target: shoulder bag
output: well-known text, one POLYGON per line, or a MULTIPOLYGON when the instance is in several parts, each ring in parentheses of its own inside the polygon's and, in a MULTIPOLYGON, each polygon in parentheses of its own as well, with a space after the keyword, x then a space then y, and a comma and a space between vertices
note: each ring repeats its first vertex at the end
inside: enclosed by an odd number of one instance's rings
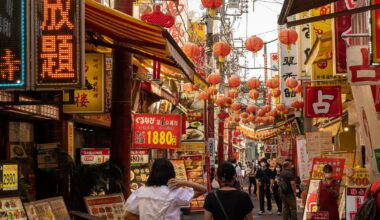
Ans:
POLYGON ((218 204, 223 213, 224 216, 226 220, 230 220, 221 202, 217 194, 217 191, 215 191, 214 194, 218 204))

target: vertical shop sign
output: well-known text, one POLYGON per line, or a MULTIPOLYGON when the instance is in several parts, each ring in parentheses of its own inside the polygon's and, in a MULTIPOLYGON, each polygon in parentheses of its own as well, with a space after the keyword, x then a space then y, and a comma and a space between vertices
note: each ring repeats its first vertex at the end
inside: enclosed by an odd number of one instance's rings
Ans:
MULTIPOLYGON (((331 78, 333 74, 333 62, 331 54, 332 52, 332 43, 330 38, 330 44, 325 41, 326 47, 323 47, 324 52, 320 51, 323 55, 324 59, 320 59, 315 63, 311 64, 312 66, 312 80, 323 80, 331 78)), ((328 35, 332 36, 331 35, 332 29, 330 18, 326 20, 319 21, 310 24, 311 38, 311 45, 314 45, 318 38, 325 36, 328 40, 328 35)), ((313 17, 322 15, 331 14, 331 5, 330 4, 311 10, 310 12, 313 17)))
POLYGON ((33 5, 34 29, 34 41, 33 46, 34 56, 34 84, 37 89, 51 89, 74 88, 78 88, 82 86, 82 66, 84 49, 83 46, 84 32, 82 23, 84 20, 83 1, 75 0, 35 0, 33 5))
MULTIPOLYGON (((298 77, 302 79, 310 79, 311 75, 309 74, 311 73, 306 70, 306 65, 305 63, 307 59, 310 54, 311 49, 310 32, 310 25, 308 22, 307 24, 299 25, 296 29, 299 37, 297 41, 298 54, 297 58, 298 68, 298 77)), ((297 19, 302 19, 308 17, 308 13, 306 11, 305 13, 301 13, 297 15, 297 19)))
POLYGON ((72 121, 68 121, 67 124, 67 151, 69 156, 74 160, 75 160, 75 154, 74 137, 74 123, 72 121))
POLYGON ((113 58, 111 57, 106 57, 105 60, 105 84, 104 88, 105 94, 105 112, 109 112, 111 111, 111 107, 112 89, 112 76, 113 62, 113 58))
POLYGON ((26 81, 27 57, 27 53, 26 28, 28 20, 26 14, 26 0, 2 0, 0 3, 0 89, 11 88, 13 89, 18 88, 24 88, 26 85, 26 81))
POLYGON ((346 190, 346 220, 354 220, 358 209, 364 203, 364 199, 365 193, 367 188, 359 188, 347 187, 346 190))
POLYGON ((352 92, 357 112, 361 133, 361 134, 364 139, 366 151, 366 156, 370 166, 368 169, 370 173, 370 176, 380 173, 380 164, 378 164, 375 155, 376 151, 380 151, 380 136, 377 134, 380 128, 377 122, 377 115, 370 86, 352 86, 352 92))
POLYGON ((312 166, 311 160, 310 162, 309 159, 307 152, 306 145, 306 139, 302 139, 304 138, 300 139, 297 139, 297 162, 299 173, 301 180, 306 180, 310 179, 310 173, 312 166))
POLYGON ((208 138, 208 147, 207 149, 209 153, 210 161, 210 166, 215 166, 215 139, 213 138, 208 138))
MULTIPOLYGON (((345 16, 341 16, 334 18, 333 39, 333 64, 334 62, 333 70, 334 74, 347 74, 347 67, 346 58, 347 54, 345 49, 352 44, 352 38, 343 38, 342 35, 350 33, 352 31, 351 26, 351 15, 347 15, 345 16)), ((343 11, 348 10, 347 3, 343 0, 334 3, 334 11, 343 11)))
POLYGON ((314 87, 306 87, 305 117, 309 118, 328 117, 338 117, 342 115, 342 111, 341 92, 340 86, 318 86, 314 87))
POLYGON ((271 77, 273 77, 277 75, 279 70, 279 58, 278 53, 270 53, 270 63, 271 73, 271 77))
MULTIPOLYGON (((73 104, 63 106, 63 113, 104 113, 104 54, 92 53, 90 54, 86 54, 85 71, 85 83, 86 89, 82 90, 75 90, 74 95, 74 99, 75 103, 73 104)), ((66 92, 64 92, 64 98, 68 99, 69 94, 66 92)))
POLYGON ((347 79, 348 77, 348 82, 352 85, 380 85, 380 67, 376 66, 371 66, 369 62, 369 51, 367 46, 351 46, 347 48, 347 54, 348 74, 347 79))
MULTIPOLYGON (((372 35, 371 39, 372 51, 372 62, 375 63, 380 63, 380 48, 379 50, 380 44, 380 26, 378 21, 380 20, 380 10, 372 10, 371 13, 371 30, 372 35)), ((380 0, 371 0, 371 5, 380 4, 380 0)))
POLYGON ((291 102, 295 99, 296 95, 296 93, 292 91, 291 91, 286 87, 285 83, 288 78, 291 78, 298 79, 297 73, 298 69, 297 64, 297 47, 296 45, 292 45, 290 49, 286 47, 288 46, 287 45, 281 44, 280 49, 280 53, 281 55, 280 60, 281 66, 280 64, 281 82, 281 103, 284 103, 287 107, 291 107, 291 102))

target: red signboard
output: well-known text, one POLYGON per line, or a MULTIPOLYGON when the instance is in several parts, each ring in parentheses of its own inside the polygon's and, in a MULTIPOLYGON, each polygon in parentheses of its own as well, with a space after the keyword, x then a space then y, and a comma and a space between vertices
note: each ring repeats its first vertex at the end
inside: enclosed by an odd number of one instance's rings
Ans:
POLYGON ((108 148, 82 148, 81 151, 81 163, 85 165, 97 164, 101 164, 107 162, 110 158, 110 149, 108 148))
POLYGON ((324 165, 329 164, 333 167, 333 178, 337 180, 341 180, 343 176, 344 167, 345 163, 345 159, 339 158, 314 158, 313 160, 312 173, 312 179, 323 179, 324 177, 323 169, 324 165))
MULTIPOLYGON (((380 63, 380 50, 378 49, 380 42, 380 26, 378 21, 380 20, 380 10, 372 10, 371 15, 372 15, 371 18, 372 38, 372 62, 375 63, 380 63)), ((380 0, 371 0, 371 5, 380 4, 380 0)))
POLYGON ((318 86, 314 87, 306 87, 306 92, 305 117, 309 118, 328 117, 338 117, 342 115, 341 91, 340 86, 318 86))
POLYGON ((36 0, 34 3, 34 34, 35 40, 34 59, 35 73, 34 82, 37 88, 61 89, 59 87, 79 88, 82 84, 82 72, 83 55, 84 49, 81 47, 84 34, 82 32, 83 11, 81 11, 81 6, 84 1, 72 0, 52 0, 48 1, 44 0, 36 0))
MULTIPOLYGON (((335 48, 334 59, 336 60, 335 65, 335 73, 339 74, 343 74, 347 73, 346 53, 346 49, 347 45, 351 45, 352 41, 352 38, 346 39, 341 36, 345 34, 351 33, 351 15, 346 15, 348 16, 341 16, 334 19, 335 31, 335 48)), ((347 6, 345 2, 346 1, 341 0, 334 3, 334 10, 337 11, 342 11, 347 10, 347 6)))
POLYGON ((181 115, 175 115, 153 114, 135 114, 133 120, 133 147, 140 148, 179 148, 180 144, 181 136, 181 115))

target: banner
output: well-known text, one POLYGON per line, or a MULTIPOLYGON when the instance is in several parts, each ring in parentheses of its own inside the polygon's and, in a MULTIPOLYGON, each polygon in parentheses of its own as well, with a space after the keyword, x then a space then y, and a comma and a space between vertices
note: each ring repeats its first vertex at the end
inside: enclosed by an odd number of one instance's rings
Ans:
POLYGON ((181 142, 180 147, 178 150, 178 151, 185 152, 195 152, 204 153, 205 151, 205 142, 181 142))
POLYGON ((357 188, 347 187, 346 190, 346 220, 354 220, 356 213, 359 208, 364 202, 364 196, 367 188, 357 188))
POLYGON ((304 211, 303 220, 307 220, 307 213, 310 212, 317 212, 318 208, 317 203, 318 191, 320 180, 317 180, 311 179, 310 182, 307 197, 305 206, 304 211))
POLYGON ((277 74, 278 76, 279 66, 279 57, 278 53, 270 53, 270 60, 271 76, 272 78, 276 76, 277 74))
POLYGON ((207 149, 209 153, 210 161, 210 166, 215 166, 215 139, 213 138, 208 138, 208 147, 207 149))
POLYGON ((138 148, 179 148, 181 139, 181 115, 150 114, 133 114, 133 135, 132 139, 133 147, 138 148))
POLYGON ((380 149, 380 136, 378 133, 380 129, 377 121, 377 115, 370 86, 352 86, 352 92, 358 117, 360 128, 360 133, 364 140, 366 151, 366 158, 369 163, 369 167, 367 167, 370 173, 369 175, 375 178, 375 174, 380 174, 380 163, 377 162, 375 155, 375 151, 380 149))
POLYGON ((337 180, 341 180, 343 176, 345 161, 345 159, 337 158, 315 158, 313 159, 312 172, 312 179, 318 179, 322 180, 324 178, 324 174, 323 169, 326 164, 330 164, 333 168, 333 178, 337 180))
POLYGON ((302 138, 303 139, 297 139, 297 162, 299 174, 301 181, 310 179, 310 172, 312 168, 312 162, 309 158, 307 153, 306 144, 306 140, 302 138))
POLYGON ((278 136, 277 137, 277 148, 278 158, 285 160, 286 159, 291 159, 292 157, 292 139, 289 137, 284 137, 280 135, 278 136))
POLYGON ((191 22, 189 25, 189 41, 200 45, 204 44, 204 43, 206 39, 206 25, 203 23, 195 22, 191 22))
POLYGON ((340 86, 318 86, 314 87, 306 87, 305 110, 305 118, 331 117, 340 117, 342 114, 342 110, 341 91, 340 86))
POLYGON ((293 78, 297 80, 298 79, 297 70, 298 72, 297 59, 297 45, 292 45, 288 50, 287 45, 281 44, 280 45, 280 71, 281 75, 280 76, 281 98, 280 102, 285 104, 287 107, 291 107, 291 103, 296 97, 296 93, 292 91, 291 91, 287 88, 285 83, 288 78, 293 78))
MULTIPOLYGON (((380 63, 380 49, 379 51, 380 43, 380 27, 378 22, 380 19, 380 10, 372 10, 371 13, 371 33, 372 57, 372 62, 375 63, 380 63)), ((371 0, 371 5, 380 4, 380 0, 371 0)))
MULTIPOLYGON (((296 27, 297 32, 299 37, 298 38, 297 42, 298 54, 297 58, 298 68, 298 78, 303 79, 310 79, 311 77, 311 72, 307 71, 306 68, 307 68, 305 63, 307 59, 307 58, 310 54, 311 49, 310 28, 310 24, 308 23, 306 24, 300 25, 296 27)), ((297 19, 302 19, 308 17, 309 12, 305 12, 303 13, 297 14, 297 19)))
POLYGON ((347 64, 349 65, 348 70, 348 82, 352 85, 380 85, 380 68, 377 66, 370 66, 369 59, 369 52, 367 46, 351 46, 347 48, 347 64))
MULTIPOLYGON (((104 103, 105 99, 104 94, 104 55, 99 53, 87 53, 85 61, 86 61, 85 68, 85 90, 75 90, 74 94, 74 98, 75 104, 63 105, 63 113, 104 113, 104 103)), ((69 96, 68 92, 64 92, 64 100, 68 100, 69 96)))

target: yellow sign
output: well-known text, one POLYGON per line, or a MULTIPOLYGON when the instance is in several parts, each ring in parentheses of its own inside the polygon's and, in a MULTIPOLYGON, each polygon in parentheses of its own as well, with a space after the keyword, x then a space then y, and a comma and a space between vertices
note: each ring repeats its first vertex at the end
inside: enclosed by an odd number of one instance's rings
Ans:
POLYGON ((68 121, 67 128, 68 128, 67 132, 68 132, 67 136, 67 140, 68 142, 67 147, 68 153, 73 160, 75 159, 75 155, 74 138, 74 123, 72 121, 68 121))
MULTIPOLYGON (((85 61, 86 61, 85 68, 85 85, 86 89, 82 90, 75 90, 74 98, 75 104, 65 105, 63 107, 63 113, 100 113, 104 112, 104 54, 92 53, 90 54, 86 54, 85 61)), ((64 92, 64 100, 68 100, 70 95, 66 92, 64 92)))
POLYGON ((363 168, 359 167, 357 168, 353 168, 347 169, 347 176, 346 185, 350 187, 366 187, 370 184, 370 180, 367 168, 363 168))
POLYGON ((3 167, 3 175, 2 179, 3 183, 2 187, 2 191, 10 191, 17 190, 18 188, 18 165, 14 164, 4 164, 3 167))
POLYGON ((181 143, 180 147, 178 151, 189 152, 205 152, 205 143, 203 142, 181 142, 181 143))
POLYGON ((201 23, 192 22, 194 23, 190 23, 189 28, 190 26, 189 38, 191 42, 203 44, 205 42, 206 38, 206 28, 205 24, 201 23))

